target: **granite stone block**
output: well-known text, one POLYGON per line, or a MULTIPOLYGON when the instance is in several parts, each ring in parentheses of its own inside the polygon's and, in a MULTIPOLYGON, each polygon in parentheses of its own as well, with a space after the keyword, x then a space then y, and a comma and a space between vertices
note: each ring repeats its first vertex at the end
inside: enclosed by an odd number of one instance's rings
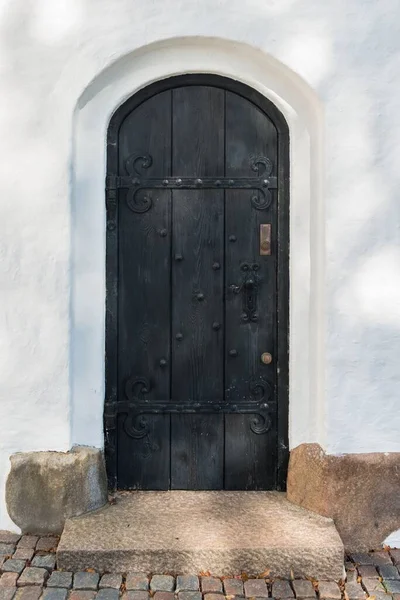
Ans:
POLYGON ((2 567, 3 571, 6 571, 15 572, 19 574, 23 571, 26 565, 26 561, 25 560, 15 559, 10 559, 6 560, 2 567))
POLYGON ((73 588, 77 590, 97 590, 98 585, 99 581, 99 573, 83 572, 79 572, 75 574, 73 580, 73 588))
POLYGON ((266 583, 264 579, 250 579, 244 582, 244 586, 245 596, 249 597, 268 598, 268 589, 266 583))
POLYGON ((153 575, 150 582, 150 589, 154 592, 160 591, 169 592, 173 592, 175 588, 175 581, 173 576, 167 575, 153 575))
POLYGON ((11 600, 14 598, 17 588, 13 587, 0 587, 0 600, 11 600))
POLYGON ((119 589, 107 588, 102 588, 104 589, 100 589, 98 593, 97 592, 96 600, 118 600, 119 596, 119 589))
POLYGON ((176 592, 185 591, 199 591, 199 578, 194 575, 178 575, 176 581, 176 592))
POLYGON ((50 571, 54 569, 56 560, 55 555, 56 554, 48 554, 44 555, 36 555, 33 559, 31 565, 35 567, 39 567, 44 568, 50 571))
POLYGON ((100 581, 99 586, 100 589, 105 588, 110 588, 114 589, 119 590, 122 584, 122 576, 119 574, 107 574, 103 575, 100 581))
POLYGON ((221 580, 215 577, 211 577, 205 576, 201 578, 201 589, 203 593, 222 593, 222 584, 221 580))
POLYGON ((71 589, 72 585, 72 579, 73 575, 71 572, 55 571, 50 575, 49 581, 48 579, 47 584, 47 588, 51 587, 71 589))
POLYGON ((223 583, 225 595, 240 596, 244 596, 244 590, 243 583, 241 579, 234 578, 224 579, 223 583))
POLYGON ((140 573, 134 572, 136 573, 128 573, 126 579, 125 586, 127 591, 147 591, 149 588, 149 581, 147 575, 144 573, 140 573))
POLYGON ((48 588, 44 590, 42 600, 66 600, 68 593, 67 589, 63 588, 48 588))
POLYGON ((18 580, 17 585, 20 587, 26 586, 37 585, 43 586, 49 575, 48 571, 46 569, 34 567, 26 567, 23 571, 18 580))

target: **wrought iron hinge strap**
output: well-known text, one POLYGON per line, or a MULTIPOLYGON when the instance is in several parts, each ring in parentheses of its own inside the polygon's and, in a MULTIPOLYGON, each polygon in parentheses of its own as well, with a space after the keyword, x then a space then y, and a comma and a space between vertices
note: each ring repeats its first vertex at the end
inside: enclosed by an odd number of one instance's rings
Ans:
POLYGON ((142 178, 143 170, 149 169, 154 162, 150 155, 137 156, 132 154, 125 162, 126 176, 108 175, 106 179, 107 197, 121 187, 128 190, 126 200, 129 207, 135 213, 144 213, 152 207, 152 198, 147 191, 156 189, 175 190, 221 189, 226 190, 251 190, 255 192, 251 198, 251 205, 258 210, 264 210, 269 208, 272 199, 270 191, 277 188, 277 177, 271 175, 272 171, 272 162, 266 157, 250 157, 249 163, 252 170, 259 173, 259 177, 241 177, 237 178, 223 177, 182 177, 142 178))
POLYGON ((235 178, 237 179, 208 177, 200 178, 188 178, 182 177, 142 179, 137 177, 123 176, 111 176, 109 179, 113 178, 113 187, 118 188, 155 189, 246 189, 250 190, 255 189, 276 189, 277 185, 277 177, 261 178, 235 178))

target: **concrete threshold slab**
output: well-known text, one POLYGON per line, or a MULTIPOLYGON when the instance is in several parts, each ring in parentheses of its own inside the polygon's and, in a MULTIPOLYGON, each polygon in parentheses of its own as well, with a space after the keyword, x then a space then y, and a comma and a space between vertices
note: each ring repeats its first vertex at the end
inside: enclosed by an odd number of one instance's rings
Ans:
POLYGON ((118 492, 115 503, 94 513, 67 520, 57 552, 58 568, 75 571, 91 568, 101 572, 126 572, 130 571, 179 574, 208 572, 219 576, 241 574, 258 575, 269 569, 272 576, 289 578, 293 574, 298 577, 340 580, 343 575, 344 548, 333 521, 288 502, 285 494, 275 492, 217 491, 118 492))

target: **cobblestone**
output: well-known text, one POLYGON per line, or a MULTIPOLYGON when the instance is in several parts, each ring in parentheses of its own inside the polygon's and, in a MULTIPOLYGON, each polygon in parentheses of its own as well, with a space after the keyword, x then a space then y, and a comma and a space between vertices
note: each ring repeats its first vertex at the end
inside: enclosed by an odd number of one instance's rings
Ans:
POLYGON ((208 593, 204 595, 204 600, 223 600, 223 595, 218 593, 208 593))
POLYGON ((12 557, 13 558, 27 561, 26 560, 30 561, 33 557, 35 552, 34 549, 22 548, 17 548, 12 557))
POLYGON ((43 593, 43 600, 66 600, 68 592, 65 588, 47 588, 43 593))
POLYGON ((144 573, 140 573, 134 572, 136 573, 128 573, 126 580, 125 586, 127 591, 147 591, 149 588, 149 581, 147 575, 144 573))
POLYGON ((239 579, 225 579, 223 583, 224 587, 225 595, 239 596, 243 596, 244 594, 243 582, 239 579))
POLYGON ((18 548, 35 548, 38 541, 38 536, 26 535, 25 535, 19 540, 18 544, 18 548))
POLYGON ((2 567, 3 571, 6 571, 15 572, 19 574, 23 571, 26 565, 26 561, 25 560, 13 559, 10 559, 6 560, 2 567))
POLYGON ((122 600, 149 600, 150 597, 148 592, 139 590, 137 591, 129 591, 125 592, 122 596, 122 600))
POLYGON ((377 551, 370 553, 373 563, 373 564, 377 566, 392 565, 391 557, 387 551, 377 551))
POLYGON ((42 568, 32 567, 26 567, 23 571, 18 580, 17 585, 20 587, 34 585, 43 585, 47 579, 49 575, 47 570, 42 568))
POLYGON ((101 579, 99 585, 99 589, 106 588, 110 588, 114 589, 119 590, 122 584, 122 576, 118 574, 106 574, 101 577, 101 579))
POLYGON ((197 576, 187 575, 181 575, 177 577, 176 584, 176 592, 193 591, 199 591, 199 579, 197 576))
POLYGON ((2 570, 2 567, 5 561, 8 560, 8 556, 4 555, 1 555, 0 553, 0 570, 2 570))
POLYGON ((400 549, 391 549, 390 552, 392 558, 395 563, 396 564, 400 564, 400 549))
POLYGON ((58 545, 59 539, 59 538, 51 536, 47 536, 45 537, 41 537, 38 541, 36 546, 36 550, 39 551, 47 551, 45 552, 55 551, 58 545))
POLYGON ((96 597, 96 593, 95 591, 83 590, 72 590, 69 596, 69 600, 92 600, 96 597))
POLYGON ((272 597, 278 600, 282 600, 294 597, 294 593, 288 581, 278 580, 272 583, 272 597))
POLYGON ((102 588, 98 593, 96 597, 96 600, 118 600, 119 598, 119 589, 107 588, 102 588))
POLYGON ((178 600, 202 600, 202 595, 200 591, 183 591, 178 593, 178 600))
POLYGON ((295 580, 292 582, 296 597, 300 600, 303 600, 307 598, 315 598, 315 591, 313 586, 311 582, 307 580, 295 580))
POLYGON ((358 572, 356 571, 348 571, 346 575, 346 582, 350 584, 351 583, 357 583, 359 578, 358 572))
POLYGON ((326 581, 320 581, 318 587, 321 600, 341 600, 341 591, 339 587, 336 582, 326 581))
POLYGON ((15 544, 12 544, 0 543, 0 554, 5 555, 11 556, 14 553, 15 549, 15 544))
POLYGON ((77 590, 96 590, 99 582, 99 574, 97 573, 83 572, 79 572, 74 574, 73 587, 77 590))
POLYGON ((358 565, 370 565, 374 564, 371 556, 367 553, 355 553, 351 555, 351 557, 352 561, 358 565))
MULTIPOLYGON (((396 600, 396 596, 395 595, 393 596, 385 592, 377 591, 379 592, 374 592, 373 596, 375 600, 392 600, 394 597, 394 600, 396 600)), ((398 600, 400 600, 400 596, 399 595, 398 600)))
POLYGON ((387 565, 384 565, 379 567, 379 572, 383 579, 400 579, 400 575, 398 570, 394 565, 390 564, 387 565))
POLYGON ((365 566, 360 566, 358 569, 359 575, 363 578, 367 578, 371 579, 380 577, 375 566, 371 565, 363 565, 365 566))
POLYGON ((400 580, 386 580, 383 582, 384 586, 389 593, 396 594, 400 594, 400 580))
POLYGON ((71 589, 72 585, 72 578, 73 574, 71 572, 55 571, 50 575, 49 581, 48 579, 47 583, 47 587, 51 587, 71 589))
POLYGON ((0 530, 0 543, 12 544, 16 545, 22 536, 8 531, 2 530, 0 530))
POLYGON ((30 587, 26 587, 17 589, 15 596, 14 595, 15 600, 38 600, 40 597, 42 592, 42 588, 39 586, 32 586, 30 587))
POLYGON ((250 579, 244 582, 245 597, 251 597, 268 598, 268 589, 265 580, 261 579, 250 579))
MULTIPOLYGON (((150 585, 150 589, 155 592, 161 591, 164 592, 173 592, 175 588, 175 582, 173 577, 169 575, 154 575, 151 580, 150 585)), ((167 598, 162 599, 160 596, 158 600, 167 600, 167 598)))
POLYGON ((345 588, 349 599, 352 600, 363 600, 366 598, 366 594, 360 584, 354 583, 347 584, 347 582, 345 588))
POLYGON ((201 589, 203 593, 222 593, 222 585, 221 580, 215 577, 209 577, 203 576, 205 577, 201 577, 201 589))
POLYGON ((5 572, 0 578, 0 587, 16 587, 17 583, 18 575, 18 573, 10 572, 5 572))
POLYGON ((54 554, 47 554, 45 555, 36 555, 32 561, 31 566, 44 568, 50 571, 54 570, 56 559, 54 554))
POLYGON ((385 590, 379 579, 369 579, 365 578, 367 579, 363 579, 363 585, 366 589, 369 595, 375 595, 376 592, 385 592, 385 590))
POLYGON ((16 588, 6 587, 2 587, 4 588, 0 588, 0 600, 12 600, 13 596, 14 597, 16 590, 16 588))
POLYGON ((175 594, 172 592, 160 591, 156 591, 153 597, 154 599, 155 600, 175 600, 175 594))

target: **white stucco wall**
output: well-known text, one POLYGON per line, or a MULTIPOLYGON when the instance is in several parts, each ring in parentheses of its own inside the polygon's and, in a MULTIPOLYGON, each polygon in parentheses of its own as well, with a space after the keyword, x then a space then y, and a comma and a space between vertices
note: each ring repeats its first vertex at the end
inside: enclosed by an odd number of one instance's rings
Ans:
POLYGON ((0 527, 11 527, 2 498, 11 452, 34 450, 68 450, 73 443, 102 444, 104 264, 104 143, 107 121, 114 108, 134 91, 154 79, 186 71, 211 71, 240 79, 276 101, 290 124, 292 140, 292 183, 290 444, 319 441, 329 453, 400 451, 400 412, 398 408, 400 337, 400 275, 398 147, 400 143, 400 38, 395 17, 398 8, 396 0, 333 0, 327 3, 316 0, 203 0, 199 1, 67 0, 2 0, 0 7, 0 135, 3 143, 0 165, 1 340, 0 463, 0 527))

